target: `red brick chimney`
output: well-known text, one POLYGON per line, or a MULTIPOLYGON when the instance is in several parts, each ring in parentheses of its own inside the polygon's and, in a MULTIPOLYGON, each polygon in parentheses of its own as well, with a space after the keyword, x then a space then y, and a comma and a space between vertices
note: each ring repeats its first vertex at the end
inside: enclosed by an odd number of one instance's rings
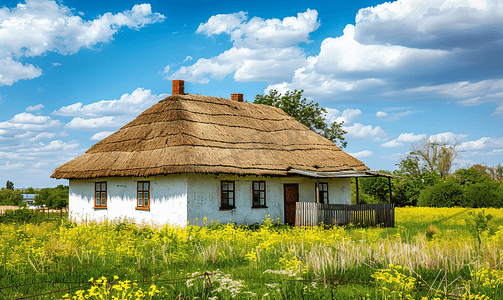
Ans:
POLYGON ((243 94, 239 94, 240 93, 236 94, 231 94, 231 100, 237 101, 239 102, 243 102, 243 94))
POLYGON ((182 80, 172 80, 172 95, 178 95, 178 94, 182 95, 186 94, 184 92, 184 81, 182 80))

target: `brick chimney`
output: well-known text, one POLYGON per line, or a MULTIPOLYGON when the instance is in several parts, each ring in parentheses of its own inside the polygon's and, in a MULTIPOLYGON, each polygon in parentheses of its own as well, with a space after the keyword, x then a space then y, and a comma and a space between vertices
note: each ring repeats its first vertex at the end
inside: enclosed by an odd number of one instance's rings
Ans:
POLYGON ((184 92, 184 81, 182 80, 172 80, 172 95, 178 95, 178 94, 182 95, 186 94, 184 92))
POLYGON ((237 101, 239 102, 243 102, 243 94, 231 94, 231 100, 237 101))

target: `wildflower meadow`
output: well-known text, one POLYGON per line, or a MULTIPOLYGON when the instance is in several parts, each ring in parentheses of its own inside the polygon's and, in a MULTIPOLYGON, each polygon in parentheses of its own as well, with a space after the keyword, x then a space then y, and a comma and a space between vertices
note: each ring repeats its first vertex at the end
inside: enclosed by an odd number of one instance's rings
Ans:
POLYGON ((246 225, 222 224, 206 220, 206 227, 190 226, 183 229, 167 225, 161 227, 118 220, 97 224, 80 225, 66 220, 40 223, 18 222, 0 224, 0 299, 307 299, 503 299, 503 209, 425 208, 396 208, 396 228, 361 228, 352 225, 344 227, 323 226, 296 228, 287 226, 265 216, 262 224, 246 225))

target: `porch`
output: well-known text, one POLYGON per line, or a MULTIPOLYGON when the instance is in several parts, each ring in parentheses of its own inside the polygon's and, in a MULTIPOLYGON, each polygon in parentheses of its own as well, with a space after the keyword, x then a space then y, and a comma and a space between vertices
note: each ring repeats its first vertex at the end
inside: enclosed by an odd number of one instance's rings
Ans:
POLYGON ((295 209, 295 226, 315 226, 320 224, 335 225, 341 226, 351 224, 360 227, 394 227, 395 221, 395 207, 393 203, 367 204, 348 205, 336 204, 325 204, 309 202, 297 202, 295 209))
POLYGON ((319 172, 306 170, 292 169, 291 173, 316 179, 315 192, 316 197, 315 202, 297 202, 288 204, 295 204, 295 215, 289 218, 295 226, 315 226, 321 223, 335 225, 347 225, 351 223, 359 227, 372 227, 376 226, 385 227, 394 227, 395 221, 395 207, 393 203, 391 187, 391 178, 397 177, 392 175, 373 171, 348 171, 326 172, 319 172), (319 179, 325 178, 355 178, 356 190, 356 205, 334 204, 320 203, 319 179), (358 177, 383 177, 388 178, 389 188, 389 203, 369 204, 359 204, 358 177))

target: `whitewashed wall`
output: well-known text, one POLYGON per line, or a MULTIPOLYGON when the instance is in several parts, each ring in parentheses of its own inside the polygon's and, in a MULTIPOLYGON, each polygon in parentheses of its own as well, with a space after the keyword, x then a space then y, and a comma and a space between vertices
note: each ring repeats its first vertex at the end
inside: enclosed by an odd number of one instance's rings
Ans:
MULTIPOLYGON (((209 225, 212 219, 221 223, 234 222, 241 224, 252 224, 256 222, 262 223, 267 215, 275 221, 279 218, 280 222, 284 222, 284 183, 299 183, 299 201, 308 202, 315 202, 315 179, 299 177, 284 177, 278 178, 254 176, 220 175, 184 174, 182 175, 158 176, 147 178, 111 178, 87 180, 70 180, 69 216, 73 221, 82 222, 128 219, 137 223, 163 224, 168 223, 185 227, 188 221, 191 225, 204 225, 205 216, 209 225), (235 210, 220 210, 220 183, 223 180, 235 181, 235 210), (151 198, 150 211, 136 210, 136 203, 137 181, 150 181, 150 188, 151 198), (269 208, 252 208, 252 182, 260 180, 266 181, 266 204, 269 208), (94 208, 94 182, 107 181, 107 192, 108 196, 106 209, 94 208)), ((351 182, 349 178, 319 180, 328 183, 329 189, 329 204, 351 204, 351 182)))
POLYGON ((104 220, 117 220, 126 218, 137 223, 147 223, 162 224, 169 223, 175 225, 186 226, 187 222, 187 180, 185 176, 175 175, 169 176, 159 176, 147 178, 110 178, 87 180, 70 180, 69 202, 70 218, 78 222, 86 222, 95 221, 100 222, 104 220), (150 181, 150 211, 140 210, 136 210, 137 202, 137 181, 150 181), (107 181, 107 208, 94 208, 94 186, 95 182, 102 182, 107 181))
MULTIPOLYGON (((308 202, 315 202, 315 179, 298 177, 271 177, 249 176, 223 175, 208 175, 194 174, 188 175, 188 184, 187 201, 188 203, 187 218, 192 225, 204 225, 204 217, 209 225, 212 220, 222 223, 235 222, 239 224, 252 224, 256 222, 262 223, 267 214, 275 221, 279 218, 280 222, 284 223, 284 189, 283 185, 286 183, 299 183, 299 201, 308 202), (236 209, 230 210, 219 210, 221 198, 220 185, 221 180, 235 182, 235 203, 236 209), (269 208, 252 208, 252 182, 262 180, 266 182, 266 204, 269 208)), ((333 204, 351 204, 351 181, 347 178, 320 180, 320 182, 327 182, 329 186, 329 202, 333 204)))

